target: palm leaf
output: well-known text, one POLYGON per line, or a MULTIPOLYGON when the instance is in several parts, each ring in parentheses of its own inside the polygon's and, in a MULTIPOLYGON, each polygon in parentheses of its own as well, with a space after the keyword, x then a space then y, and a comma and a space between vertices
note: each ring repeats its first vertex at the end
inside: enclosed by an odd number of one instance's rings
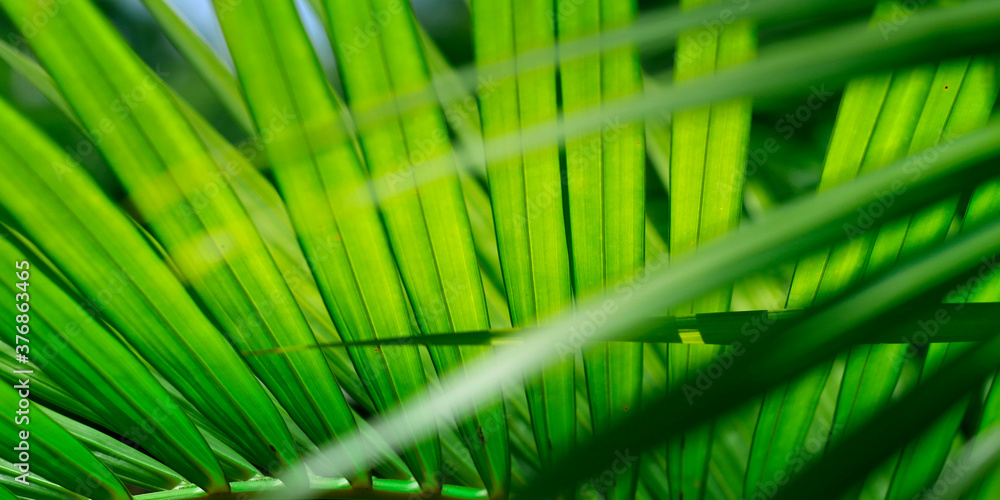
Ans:
MULTIPOLYGON (((750 124, 750 100, 743 99, 679 112, 671 116, 670 177, 670 253, 679 256, 735 227, 741 215, 743 178, 750 124)), ((755 55, 755 30, 752 24, 741 22, 725 27, 712 26, 683 33, 678 40, 674 75, 677 82, 688 81, 712 72, 739 64, 755 55)), ((708 425, 668 445, 668 463, 672 498, 701 497, 705 491, 714 424, 708 425)), ((668 348, 668 390, 676 390, 682 382, 710 363, 721 352, 717 347, 674 345, 668 348)), ((726 311, 730 308, 732 289, 726 286, 677 309, 679 314, 726 311)), ((682 7, 697 7, 699 1, 682 2, 682 7)))
MULTIPOLYGON (((32 352, 30 357, 60 384, 97 412, 96 416, 109 427, 117 429, 130 440, 139 443, 177 469, 186 478, 208 491, 221 491, 225 489, 225 479, 218 463, 200 434, 181 409, 147 370, 118 340, 115 334, 108 332, 37 267, 30 273, 31 295, 37 307, 31 311, 34 323, 28 328, 13 330, 5 342, 11 346, 24 344, 32 352)), ((19 261, 24 254, 8 242, 0 240, 0 253, 8 260, 19 261)), ((12 286, 2 292, 9 298, 5 313, 17 314, 15 298, 20 290, 12 286)))
MULTIPOLYGON (((27 483, 33 470, 43 477, 49 477, 65 486, 73 487, 79 495, 87 498, 102 499, 127 499, 132 497, 121 482, 78 441, 55 422, 43 407, 31 407, 30 402, 18 418, 11 412, 1 423, 4 433, 3 443, 6 449, 21 450, 27 458, 19 461, 26 468, 16 467, 14 474, 23 478, 18 482, 27 483)), ((0 398, 11 408, 22 408, 20 401, 25 401, 14 388, 4 387, 0 392, 0 398)), ((21 384, 30 388, 30 382, 21 384)))
MULTIPOLYGON (((998 91, 995 61, 987 57, 942 63, 930 86, 931 91, 915 132, 911 150, 922 149, 936 140, 947 143, 956 135, 964 133, 985 123, 998 91), (946 119, 938 117, 946 114, 946 119)), ((961 419, 961 409, 956 409, 929 434, 903 452, 888 492, 888 498, 900 498, 920 489, 929 482, 927 478, 935 476, 943 466, 961 419)), ((951 224, 953 214, 957 211, 959 200, 954 198, 915 214, 910 221, 904 237, 893 242, 900 259, 921 246, 931 245, 944 238, 951 224)), ((933 373, 936 364, 955 357, 961 350, 960 344, 943 348, 931 345, 921 371, 921 380, 933 373)), ((883 230, 876 241, 873 253, 879 250, 883 234, 893 235, 891 227, 883 230)), ((982 222, 966 217, 965 224, 970 227, 982 222)), ((898 349, 894 353, 898 359, 900 353, 898 349)))
MULTIPOLYGON (((712 388, 692 403, 697 411, 670 414, 663 411, 673 405, 691 402, 690 395, 679 390, 653 402, 629 421, 618 427, 605 438, 596 440, 580 450, 581 456, 595 457, 587 461, 561 464, 531 485, 545 494, 552 489, 546 482, 550 476, 580 478, 607 464, 615 448, 626 447, 640 450, 688 431, 706 418, 723 414, 766 390, 811 367, 815 361, 804 356, 829 358, 835 350, 816 347, 847 346, 850 338, 883 328, 888 319, 879 319, 877 312, 888 308, 903 315, 904 308, 934 303, 957 274, 979 267, 981 255, 1000 248, 1000 225, 990 224, 903 266, 897 270, 852 293, 831 302, 803 319, 748 348, 746 358, 732 365, 728 377, 716 380, 712 388), (661 422, 652 437, 640 419, 661 422), (841 321, 831 321, 835 317, 841 321)), ((823 498, 836 498, 837 493, 850 486, 842 477, 824 478, 823 498)), ((997 363, 980 361, 967 371, 984 375, 997 363)), ((839 454, 837 463, 856 472, 863 470, 851 463, 849 457, 839 454)), ((786 498, 797 498, 791 492, 796 490, 794 485, 781 494, 786 498)), ((878 458, 866 457, 863 461, 870 466, 877 464, 878 458)), ((900 164, 891 169, 901 173, 900 164)), ((969 375, 962 380, 979 380, 969 375)), ((952 397, 952 401, 961 398, 959 394, 952 397)), ((915 422, 905 427, 919 427, 915 422)), ((945 410, 939 409, 934 416, 945 410)))
MULTIPOLYGON (((350 340, 411 331, 408 307, 377 211, 368 197, 363 168, 341 118, 339 103, 332 97, 292 4, 249 2, 235 7, 220 2, 216 7, 260 134, 266 130, 273 109, 289 109, 294 119, 286 128, 271 131, 275 137, 267 147, 281 191, 285 194, 290 216, 318 282, 319 288, 341 334, 350 340), (278 54, 272 39, 277 28, 282 28, 282 54, 278 54)), ((349 351, 364 384, 377 409, 383 412, 424 386, 424 376, 416 349, 411 346, 396 346, 374 351, 358 349, 349 351)), ((403 455, 412 473, 426 490, 440 488, 439 449, 436 440, 430 440, 403 455)))
POLYGON ((125 484, 153 491, 173 489, 185 480, 168 467, 128 445, 96 430, 62 415, 51 413, 52 419, 76 438, 100 461, 125 484))
MULTIPOLYGON (((565 307, 570 301, 570 272, 562 210, 562 187, 557 144, 551 143, 522 156, 492 150, 490 144, 494 137, 517 132, 520 128, 554 119, 556 115, 556 84, 554 67, 543 67, 518 74, 515 78, 494 79, 488 72, 482 76, 498 84, 492 92, 480 95, 480 101, 488 176, 499 251, 512 322, 516 326, 529 325, 565 307)), ((472 2, 472 11, 477 63, 482 66, 508 61, 512 64, 516 54, 553 44, 553 6, 534 1, 515 5, 508 0, 472 2)), ((575 357, 571 354, 567 360, 527 384, 528 400, 538 453, 543 465, 565 453, 575 440, 576 428, 575 390, 573 372, 575 357)))
MULTIPOLYGON (((149 73, 117 39, 96 13, 83 4, 74 7, 76 28, 54 23, 33 40, 35 49, 48 64, 68 101, 75 107, 83 122, 91 124, 124 122, 99 145, 136 200, 180 268, 236 343, 280 342, 282 338, 299 344, 312 336, 304 321, 275 267, 267 256, 266 249, 233 193, 223 185, 207 208, 197 205, 202 188, 218 185, 211 174, 219 170, 168 94, 151 82, 149 73), (75 37, 81 25, 105 36, 85 39, 92 52, 114 53, 117 78, 88 77, 92 85, 67 85, 67 79, 78 81, 80 71, 101 75, 101 62, 92 60, 91 65, 70 65, 47 50, 64 37, 75 37), (86 108, 83 101, 96 92, 112 93, 150 87, 141 106, 126 103, 124 116, 113 116, 108 109, 86 108), (175 134, 156 136, 143 131, 152 125, 152 116, 171 116, 176 125, 175 134), (136 176, 136 164, 146 168, 146 175, 163 176, 172 183, 161 183, 151 192, 147 177, 136 176), (270 334, 263 336, 247 336, 247 329, 257 327, 270 334), (259 296, 258 307, 252 307, 245 297, 259 296), (226 249, 230 244, 246 249, 234 254, 226 249)), ((254 363, 254 368, 270 384, 280 401, 307 401, 325 392, 324 398, 341 404, 324 405, 325 415, 317 420, 314 412, 293 411, 314 436, 330 438, 329 429, 354 425, 339 390, 334 383, 304 387, 296 371, 313 371, 326 363, 318 353, 296 360, 269 359, 254 363)), ((295 456, 293 449, 277 446, 287 458, 279 458, 276 464, 295 456)), ((311 405, 300 403, 290 406, 303 409, 311 405)))
MULTIPOLYGON (((358 133, 369 172, 376 178, 394 178, 392 183, 419 185, 419 189, 393 188, 401 193, 376 192, 394 255, 422 332, 431 333, 489 328, 489 318, 469 221, 458 175, 440 176, 432 180, 423 180, 411 173, 411 165, 422 160, 451 156, 445 123, 439 110, 432 106, 400 113, 397 120, 360 125, 358 133)), ((422 56, 421 43, 408 8, 396 2, 384 1, 362 2, 328 2, 326 11, 338 13, 326 18, 353 113, 360 117, 380 106, 392 105, 395 95, 408 93, 429 85, 429 76, 422 56), (377 23, 382 24, 377 39, 358 47, 356 31, 377 23)), ((504 410, 502 403, 484 401, 482 410, 472 420, 460 421, 459 429, 490 495, 504 496, 509 484, 509 457, 504 410)), ((485 353, 481 347, 433 348, 430 353, 439 372, 446 373, 485 353)))
MULTIPOLYGON (((944 64, 939 68, 921 67, 892 74, 864 77, 848 84, 825 161, 820 191, 890 162, 908 153, 915 153, 938 143, 947 120, 955 124, 950 128, 960 133, 981 125, 986 117, 951 116, 951 106, 938 104, 943 97, 952 101, 961 90, 966 61, 956 65, 944 64)), ((866 273, 874 273, 915 250, 940 241, 949 227, 954 209, 946 206, 933 213, 917 214, 912 222, 908 220, 891 224, 876 235, 862 234, 871 225, 879 207, 863 213, 855 223, 845 227, 852 238, 850 242, 799 262, 791 286, 787 307, 804 307, 853 282, 866 273)), ((816 368, 809 376, 765 397, 763 410, 760 415, 747 480, 747 493, 755 491, 760 483, 782 472, 787 466, 786 456, 803 445, 814 416, 812 411, 823 389, 830 366, 816 368)), ((858 346, 850 351, 833 426, 838 431, 829 441, 836 442, 888 402, 900 373, 905 345, 858 346)), ((965 109, 978 113, 988 109, 995 93, 974 80, 965 94, 978 96, 965 109)), ((885 14, 876 13, 874 24, 884 21, 885 14)), ((882 9, 887 13, 893 6, 887 3, 882 9)))
MULTIPOLYGON (((644 258, 644 155, 642 126, 635 124, 610 123, 600 131, 568 141, 566 146, 570 239, 575 296, 583 298, 602 293, 627 280, 641 268, 644 258)), ((584 362, 591 420, 594 432, 599 434, 641 404, 642 345, 606 344, 584 351, 584 362)), ((561 92, 566 119, 571 121, 573 112, 599 106, 603 100, 612 101, 635 94, 642 88, 635 52, 627 47, 571 61, 563 61, 560 67, 561 92)), ((589 1, 578 4, 559 3, 556 20, 560 43, 630 23, 635 17, 635 6, 628 2, 589 1)), ((618 477, 613 485, 602 485, 602 490, 613 488, 613 498, 633 498, 639 470, 634 468, 624 477, 618 477)))
POLYGON ((971 474, 952 486, 951 498, 985 475, 972 495, 988 498, 994 488, 990 434, 998 414, 994 335, 1000 285, 977 258, 1000 247, 996 190, 997 124, 985 124, 996 94, 997 3, 988 0, 946 1, 914 9, 886 0, 868 21, 872 1, 683 2, 662 8, 631 0, 471 1, 473 65, 451 66, 468 55, 443 44, 438 22, 460 20, 469 2, 443 17, 395 0, 214 1, 235 68, 201 37, 186 5, 150 0, 141 31, 132 29, 136 13, 105 3, 0 0, 20 36, 0 44, 0 84, 12 97, 0 102, 0 118, 13 128, 0 138, 6 184, 0 185, 1 254, 31 263, 34 282, 31 362, 19 363, 20 338, 0 342, 0 378, 13 386, 30 369, 33 408, 55 421, 40 428, 43 464, 24 485, 13 460, 0 463, 0 494, 32 498, 129 497, 181 500, 219 496, 305 497, 571 498, 914 497, 949 480, 947 460, 973 460, 971 474), (768 141, 767 124, 810 89, 823 100, 848 82, 841 109, 829 106, 783 141, 768 141), (144 41, 160 28, 177 50, 151 56, 144 41), (232 144, 208 123, 233 123, 251 137, 232 144), (645 150, 662 184, 644 185, 645 150), (819 193, 785 204, 819 182, 819 193), (933 315, 933 333, 913 335, 933 315))
MULTIPOLYGON (((28 151, 33 158, 47 158, 47 163, 4 162, 7 166, 21 165, 16 171, 22 179, 34 170, 35 179, 46 179, 50 182, 26 185, 19 192, 34 192, 45 199, 63 200, 48 212, 53 219, 38 219, 30 216, 31 208, 7 206, 15 215, 28 235, 58 261, 82 292, 97 297, 112 284, 123 293, 105 294, 108 298, 100 307, 117 324, 117 329, 147 355, 157 368, 203 408, 231 408, 228 412, 204 411, 225 429, 238 429, 241 425, 227 417, 229 413, 239 415, 235 401, 224 394, 239 389, 244 402, 261 391, 247 371, 239 371, 243 364, 221 336, 211 334, 214 329, 201 314, 163 264, 152 252, 124 216, 105 199, 90 179, 75 169, 62 171, 62 183, 48 171, 51 165, 62 165, 63 157, 22 119, 18 131, 24 135, 17 148, 28 151), (226 386, 216 381, 218 376, 200 366, 227 365, 226 386), (103 214, 99 219, 79 220, 71 215, 75 213, 103 214), (187 349, 196 334, 202 355, 187 349), (175 313, 168 322, 156 312, 167 308, 175 313), (157 290, 155 294, 147 295, 139 292, 140 287, 146 290, 157 290), (198 367, 191 373, 185 373, 184 365, 198 367), (61 231, 51 231, 55 224, 60 226, 61 231)), ((266 413, 254 412, 254 420, 265 421, 266 413)), ((7 121, 18 120, 15 114, 5 109, 7 121)), ((5 187, 15 188, 13 175, 5 187)), ((5 196, 5 200, 18 200, 18 196, 5 196)))
MULTIPOLYGON (((939 199, 985 177, 988 173, 978 162, 997 153, 995 136, 999 129, 994 125, 957 141, 933 161, 928 162, 922 176, 915 178, 905 173, 906 162, 900 162, 812 199, 804 200, 777 211, 768 218, 738 232, 741 245, 735 246, 723 240, 709 244, 695 256, 687 258, 685 266, 672 266, 669 270, 651 278, 638 290, 628 289, 614 297, 628 297, 628 302, 620 302, 622 314, 611 317, 590 340, 600 340, 639 326, 641 320, 635 313, 655 304, 670 307, 714 288, 731 282, 747 271, 797 256, 842 237, 842 224, 853 219, 856 209, 876 199, 874 193, 900 181, 906 188, 906 194, 887 210, 887 214, 899 214, 920 206, 929 199, 939 199)), ((412 417, 430 409, 457 411, 468 409, 473 389, 481 381, 523 371, 529 367, 539 370, 544 362, 558 357, 557 351, 548 349, 571 339, 589 320, 585 314, 575 314, 533 333, 522 346, 498 352, 495 359, 477 368, 473 377, 443 381, 443 395, 414 401, 406 417, 400 411, 386 417, 374 427, 385 435, 392 446, 402 446, 411 441, 413 435, 395 429, 400 419, 407 418, 412 430, 419 429, 424 433, 433 429, 435 418, 429 415, 416 420, 412 417)), ((579 478, 594 471, 594 464, 577 464, 571 467, 564 461, 549 471, 550 477, 579 478)), ((326 456, 341 463, 350 442, 330 449, 326 456)), ((619 432, 595 440, 603 446, 621 446, 619 432)), ((543 478, 529 485, 544 491, 558 485, 543 478)), ((644 409, 640 414, 660 419, 664 414, 660 408, 644 409)), ((668 426, 657 426, 657 432, 680 432, 684 430, 668 426)), ((688 412, 677 416, 694 422, 701 418, 688 412)), ((610 457, 614 453, 612 448, 606 454, 586 454, 581 456, 610 457)), ((810 363, 804 360, 796 365, 805 369, 810 363)), ((657 440, 643 438, 643 444, 647 446, 657 440)), ((646 432, 650 427, 635 427, 646 432)), ((663 404, 677 404, 675 400, 663 404)), ((780 366, 783 362, 767 366, 780 366)))

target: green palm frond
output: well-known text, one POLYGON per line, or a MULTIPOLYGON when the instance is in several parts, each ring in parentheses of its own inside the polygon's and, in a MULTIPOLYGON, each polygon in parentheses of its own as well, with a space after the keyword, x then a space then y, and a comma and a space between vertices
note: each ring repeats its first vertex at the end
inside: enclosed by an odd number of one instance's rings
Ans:
POLYGON ((994 0, 886 1, 704 0, 479 0, 433 3, 399 0, 217 0, 201 15, 174 1, 0 0, 0 199, 1 313, 9 326, 0 337, 0 443, 0 497, 13 499, 410 498, 716 499, 771 498, 994 498, 1000 490, 1000 391, 993 382, 1000 367, 1000 281, 994 275, 1000 243, 999 123, 991 118, 999 91, 1000 4, 994 0))

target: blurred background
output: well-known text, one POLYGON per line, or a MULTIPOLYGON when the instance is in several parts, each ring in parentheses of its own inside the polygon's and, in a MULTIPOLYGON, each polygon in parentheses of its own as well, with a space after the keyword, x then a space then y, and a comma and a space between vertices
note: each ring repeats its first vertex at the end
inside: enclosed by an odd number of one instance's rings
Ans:
MULTIPOLYGON (((744 218, 753 219, 774 206, 796 197, 814 192, 820 179, 821 168, 843 91, 841 83, 818 84, 778 96, 757 99, 754 104, 744 201, 744 218)), ((248 139, 193 67, 178 54, 160 28, 138 0, 95 0, 141 58, 235 145, 248 139)), ((124 191, 96 151, 59 110, 21 76, 0 60, 0 91, 64 148, 67 154, 90 170, 104 190, 127 211, 131 205, 124 191)), ((467 0, 409 0, 420 22, 454 67, 469 67, 474 58, 467 0)), ((227 49, 210 0, 169 0, 231 68, 227 49)), ((846 21, 869 16, 868 12, 846 11, 840 17, 828 16, 760 28, 759 46, 762 54, 775 42, 833 27, 846 21)), ((668 211, 664 164, 651 149, 647 162, 647 213, 661 235, 667 235, 668 211)), ((305 0, 296 0, 302 19, 334 89, 342 93, 336 62, 321 23, 305 0)), ((671 85, 674 56, 673 52, 647 51, 643 53, 643 67, 651 85, 671 85)), ((16 34, 16 22, 0 14, 0 36, 17 47, 27 50, 16 34)), ((676 0, 638 0, 641 15, 676 6, 676 0)), ((780 286, 759 289, 784 291, 794 263, 769 271, 780 286)), ((751 0, 719 0, 739 6, 751 0)), ((258 161, 258 166, 269 176, 267 163, 258 161)), ((918 372, 911 371, 903 377, 915 378, 918 372)), ((783 302, 784 296, 776 296, 771 299, 783 302)), ((133 212, 136 221, 143 219, 133 212)))
MULTIPOLYGON (((814 190, 819 181, 823 158, 843 89, 838 85, 820 86, 823 99, 808 100, 817 92, 806 88, 800 93, 756 100, 754 106, 745 200, 745 217, 753 217, 775 204, 814 190)), ((159 72, 161 77, 198 109, 220 132, 236 145, 247 138, 192 66, 182 59, 139 0, 96 0, 98 4, 142 58, 159 72)), ((0 91, 44 128, 71 156, 90 170, 106 192, 127 210, 130 205, 122 189, 84 137, 65 119, 64 115, 23 78, 0 60, 0 91)), ((470 65, 473 59, 468 0, 410 0, 418 19, 455 68, 470 65)), ((228 53, 210 0, 169 0, 173 5, 231 67, 228 53)), ((834 26, 864 12, 847 11, 839 18, 829 16, 790 24, 784 21, 779 28, 766 26, 760 27, 760 51, 766 51, 769 43, 791 36, 834 26)), ((334 88, 342 92, 332 51, 320 21, 305 0, 296 0, 306 27, 334 88)), ((666 234, 668 204, 663 182, 654 182, 666 172, 650 161, 647 186, 647 212, 662 234, 666 234)), ((658 84, 668 85, 672 79, 673 53, 643 53, 643 67, 648 77, 658 84)), ((13 45, 26 51, 26 44, 20 43, 13 21, 0 14, 0 34, 13 45)), ((676 0, 638 0, 640 11, 646 13, 676 6, 676 0)), ((739 7, 749 0, 727 0, 739 7)), ((258 160, 258 166, 267 174, 267 165, 258 160)))
MULTIPOLYGON (((818 182, 822 158, 836 112, 841 88, 832 87, 834 93, 818 110, 809 109, 808 118, 799 109, 808 97, 808 93, 755 103, 753 135, 750 151, 765 150, 768 157, 752 158, 747 197, 748 217, 774 203, 812 190, 818 182), (769 138, 779 142, 776 152, 763 149, 769 138), (787 115, 799 110, 798 118, 790 122, 787 115)), ((228 138, 236 144, 246 138, 192 67, 179 56, 159 27, 138 0, 98 0, 97 2, 141 57, 157 70, 170 85, 186 98, 228 138)), ((470 65, 473 57, 467 0, 411 0, 417 17, 454 66, 470 65)), ((62 114, 22 77, 0 61, 0 90, 28 114, 71 153, 87 140, 72 127, 62 114)), ((181 13, 228 63, 229 57, 210 0, 170 0, 181 13)), ((305 0, 295 0, 335 89, 341 92, 333 54, 320 22, 305 0)), ((113 198, 121 200, 123 193, 97 154, 75 155, 89 169, 113 198)), ((644 67, 648 75, 665 84, 670 83, 673 54, 645 55, 644 67)), ((789 30, 811 30, 825 24, 833 25, 843 20, 824 18, 790 27, 786 23, 780 32, 761 30, 761 50, 766 50, 768 41, 790 35, 789 30)), ((666 222, 666 202, 660 182, 649 182, 649 214, 658 225, 666 222)), ((0 15, 0 29, 7 40, 20 47, 12 20, 0 15)), ((672 6, 675 2, 659 0, 643 0, 638 3, 643 12, 672 6)))
MULTIPOLYGON (((773 206, 800 195, 814 192, 819 182, 823 159, 843 90, 842 83, 823 84, 775 97, 758 98, 754 103, 744 201, 744 219, 752 219, 773 206)), ((97 4, 115 24, 136 52, 235 145, 249 139, 194 69, 178 53, 139 0, 95 0, 97 4)), ((124 191, 87 139, 32 85, 0 59, 0 92, 35 121, 77 161, 89 169, 107 194, 141 223, 143 218, 134 210, 124 191)), ((454 67, 468 67, 474 60, 468 0, 409 0, 420 22, 454 67)), ((780 22, 759 27, 759 52, 765 52, 774 42, 831 28, 848 21, 870 16, 870 10, 844 10, 839 15, 780 22)), ((232 66, 211 0, 168 0, 220 55, 227 65, 232 66)), ((668 233, 669 205, 666 193, 666 163, 651 148, 647 155, 647 214, 662 236, 668 233)), ((321 23, 307 0, 294 0, 334 89, 343 95, 332 50, 321 23)), ((642 51, 643 67, 650 85, 671 85, 674 53, 669 51, 642 51)), ((27 44, 20 43, 14 21, 0 13, 0 37, 27 52, 27 44)), ((676 7, 678 0, 638 0, 640 18, 656 11, 676 7)), ((778 283, 788 283, 794 265, 788 265, 768 273, 778 283)), ((254 163, 271 179, 266 159, 258 157, 254 163)), ((722 0, 738 10, 751 0, 722 0)), ((669 117, 659 117, 660 127, 669 122, 669 117)))

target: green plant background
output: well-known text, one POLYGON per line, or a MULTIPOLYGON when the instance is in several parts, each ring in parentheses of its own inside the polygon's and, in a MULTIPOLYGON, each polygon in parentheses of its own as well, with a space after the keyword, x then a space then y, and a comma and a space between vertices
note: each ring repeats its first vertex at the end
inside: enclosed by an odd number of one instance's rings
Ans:
POLYGON ((999 124, 991 118, 999 87, 1000 2, 993 0, 680 0, 457 0, 409 3, 401 0, 205 0, 196 18, 168 1, 0 0, 0 216, 4 329, 0 401, 0 498, 615 498, 619 499, 994 498, 1000 497, 1000 391, 991 383, 1000 364, 995 253, 1000 249, 999 124), (19 470, 21 441, 30 444, 30 479, 19 470), (16 392, 29 368, 30 404, 16 392), (17 418, 18 406, 30 405, 30 424, 17 418))

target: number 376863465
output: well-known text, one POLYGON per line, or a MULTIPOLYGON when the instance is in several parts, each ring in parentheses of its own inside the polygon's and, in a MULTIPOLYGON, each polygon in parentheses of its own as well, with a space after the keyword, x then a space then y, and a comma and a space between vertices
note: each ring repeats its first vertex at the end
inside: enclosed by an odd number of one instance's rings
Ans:
POLYGON ((28 291, 30 272, 29 273, 30 264, 26 261, 15 262, 15 274, 16 278, 15 287, 15 306, 17 311, 15 315, 16 341, 15 345, 17 360, 22 363, 28 363, 27 355, 29 351, 29 340, 28 335, 30 331, 30 317, 29 313, 30 307, 30 296, 28 291))

